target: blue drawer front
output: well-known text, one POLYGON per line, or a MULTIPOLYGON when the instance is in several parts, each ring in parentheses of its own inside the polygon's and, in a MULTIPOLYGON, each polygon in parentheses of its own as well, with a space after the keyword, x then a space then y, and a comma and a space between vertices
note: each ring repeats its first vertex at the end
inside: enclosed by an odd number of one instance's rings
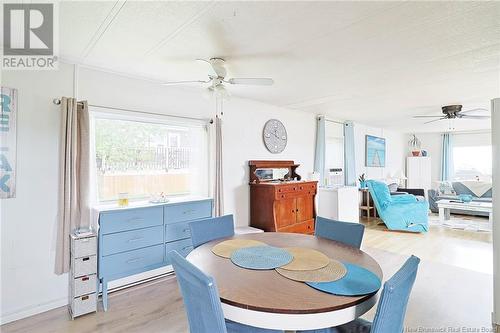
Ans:
POLYGON ((170 242, 188 238, 192 237, 191 236, 189 225, 190 222, 180 222, 182 223, 177 223, 169 224, 165 225, 165 240, 166 242, 170 242))
POLYGON ((207 200, 205 201, 201 201, 184 203, 180 204, 170 205, 165 206, 165 222, 166 224, 182 222, 205 218, 208 218, 212 216, 212 200, 207 200))
POLYGON ((135 272, 138 270, 142 271, 146 270, 149 266, 160 265, 163 263, 164 255, 164 244, 154 246, 145 248, 122 253, 103 257, 101 257, 100 270, 99 277, 106 276, 121 275, 127 272, 135 272))
POLYGON ((101 255, 105 256, 127 251, 159 244, 163 243, 163 227, 161 226, 134 230, 125 232, 103 235, 103 239, 101 251, 101 255))
POLYGON ((168 263, 168 253, 171 251, 176 250, 180 254, 185 257, 186 256, 193 250, 192 242, 190 238, 178 241, 167 243, 166 242, 166 247, 167 261, 168 263))
POLYGON ((147 207, 149 208, 130 209, 122 211, 114 211, 101 213, 99 220, 100 232, 104 234, 131 230, 150 227, 154 226, 163 225, 163 207, 147 207))

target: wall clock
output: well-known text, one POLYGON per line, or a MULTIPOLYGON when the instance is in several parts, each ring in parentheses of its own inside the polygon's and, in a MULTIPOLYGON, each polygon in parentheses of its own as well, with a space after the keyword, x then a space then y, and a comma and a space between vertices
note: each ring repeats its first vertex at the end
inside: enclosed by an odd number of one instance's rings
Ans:
POLYGON ((287 144, 287 138, 288 140, 287 133, 285 127, 282 122, 276 119, 271 119, 266 122, 263 131, 263 138, 265 145, 269 152, 276 154, 282 152, 285 148, 287 144))

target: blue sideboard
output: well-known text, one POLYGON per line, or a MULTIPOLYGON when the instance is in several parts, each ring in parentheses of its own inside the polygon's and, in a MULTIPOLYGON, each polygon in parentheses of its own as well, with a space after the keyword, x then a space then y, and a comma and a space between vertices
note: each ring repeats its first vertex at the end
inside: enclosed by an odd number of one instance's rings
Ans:
POLYGON ((103 306, 106 312, 108 305, 108 282, 117 279, 165 266, 170 264, 167 259, 167 252, 175 250, 185 256, 193 249, 190 234, 189 223, 196 220, 212 217, 212 199, 195 200, 172 202, 161 204, 152 204, 136 207, 102 209, 98 208, 99 213, 98 252, 98 273, 99 281, 102 285, 102 292, 103 306))

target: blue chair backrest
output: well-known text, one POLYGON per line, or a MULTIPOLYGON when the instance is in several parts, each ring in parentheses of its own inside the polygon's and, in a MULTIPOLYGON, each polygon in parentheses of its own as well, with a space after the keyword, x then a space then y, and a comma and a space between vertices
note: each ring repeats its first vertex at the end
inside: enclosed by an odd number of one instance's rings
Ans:
POLYGON ((213 240, 228 237, 234 236, 234 224, 233 215, 226 215, 219 217, 206 219, 192 222, 189 224, 191 232, 191 236, 194 249, 195 248, 203 244, 213 240))
POLYGON ((385 210, 386 207, 391 204, 392 200, 390 192, 388 187, 385 183, 378 181, 372 180, 368 180, 366 183, 377 209, 379 212, 385 210))
POLYGON ((358 223, 342 222, 329 219, 317 216, 316 218, 315 231, 315 235, 321 237, 326 238, 344 243, 357 248, 360 248, 364 232, 364 225, 358 223))
POLYGON ((186 310, 191 333, 204 333, 208 332, 219 333, 227 333, 225 322, 218 292, 216 284, 213 278, 206 275, 195 266, 189 262, 176 251, 171 251, 168 255, 175 271, 177 280, 180 288, 186 310))
POLYGON ((420 259, 415 256, 411 256, 405 263, 390 279, 385 282, 370 333, 403 332, 404 320, 409 296, 416 278, 419 263, 420 259))

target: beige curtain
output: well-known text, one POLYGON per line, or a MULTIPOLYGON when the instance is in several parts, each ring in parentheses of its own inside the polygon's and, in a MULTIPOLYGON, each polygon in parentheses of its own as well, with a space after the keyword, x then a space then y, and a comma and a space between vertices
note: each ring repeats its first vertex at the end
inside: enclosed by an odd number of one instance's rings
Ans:
POLYGON ((223 166, 222 143, 222 104, 223 100, 221 96, 220 98, 216 98, 216 102, 217 112, 215 122, 215 168, 214 191, 214 216, 220 216, 224 215, 224 207, 223 184, 223 166))
POLYGON ((90 180, 89 114, 87 101, 78 103, 76 99, 62 97, 61 104, 62 119, 61 126, 60 151, 58 226, 55 273, 61 274, 69 271, 70 245, 69 235, 77 228, 90 226, 89 188, 90 180))

